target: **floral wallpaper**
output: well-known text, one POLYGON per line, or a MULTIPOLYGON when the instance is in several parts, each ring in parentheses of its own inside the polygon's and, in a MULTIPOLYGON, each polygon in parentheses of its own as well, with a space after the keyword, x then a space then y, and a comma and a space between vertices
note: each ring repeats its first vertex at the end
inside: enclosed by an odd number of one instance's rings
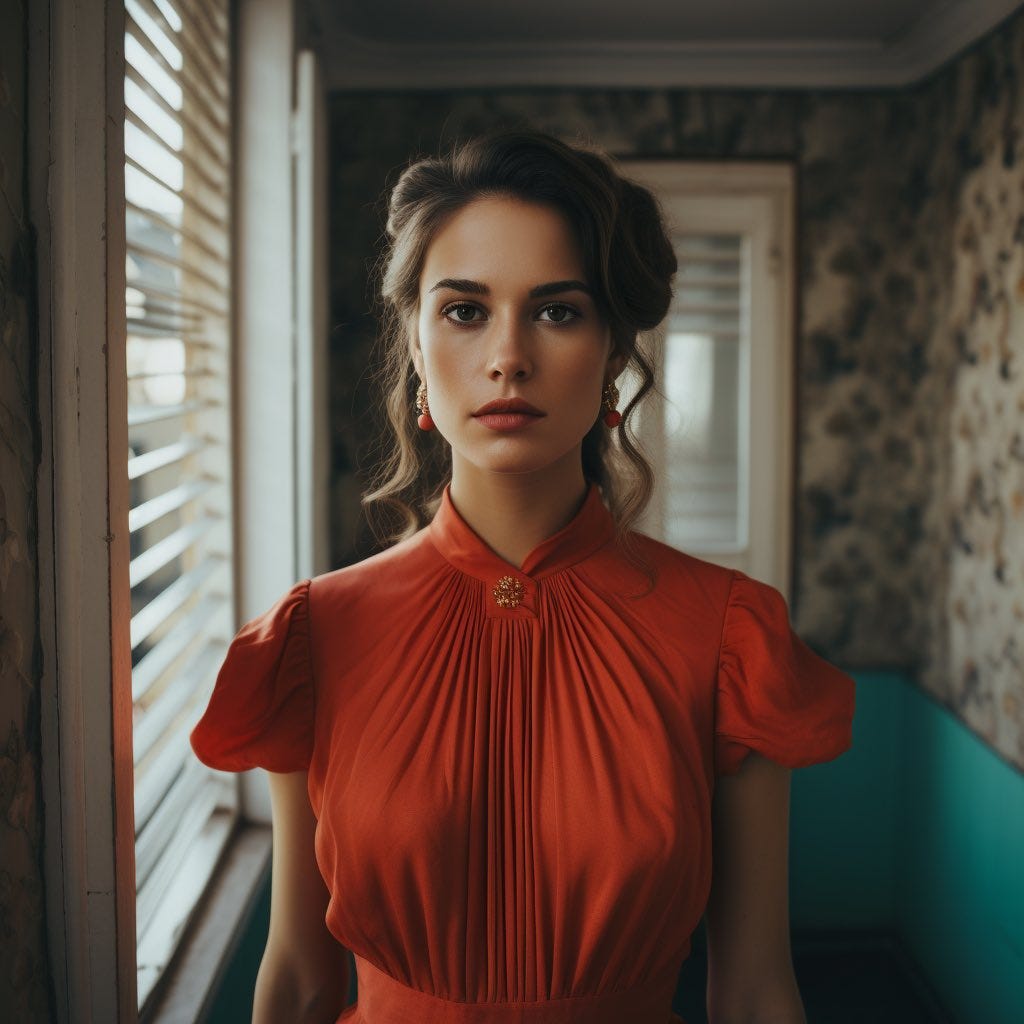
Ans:
POLYGON ((376 423, 369 367, 375 329, 368 271, 381 245, 385 191, 409 160, 467 135, 504 124, 527 123, 564 137, 592 140, 620 158, 784 159, 798 167, 797 487, 793 612, 797 628, 812 645, 847 668, 904 668, 1005 758, 1024 768, 1024 708, 1021 557, 1024 522, 1024 391, 1021 384, 1024 220, 1021 83, 1024 72, 1024 16, 1017 16, 923 83, 901 91, 507 90, 489 92, 337 93, 331 97, 332 411, 334 446, 333 560, 341 565, 374 549, 359 510, 360 468, 372 460, 376 423))
POLYGON ((46 944, 42 865, 42 808, 40 777, 40 667, 35 479, 39 440, 36 404, 36 341, 32 319, 34 276, 32 246, 25 201, 26 106, 24 6, 8 5, 0 38, 0 1004, 4 1020, 32 1022, 52 1019, 46 944))
POLYGON ((954 65, 925 98, 928 121, 947 126, 931 165, 931 190, 945 227, 949 245, 936 267, 939 310, 929 342, 944 358, 945 410, 932 424, 933 440, 943 457, 934 474, 932 547, 943 564, 942 606, 930 609, 937 622, 922 673, 922 683, 1008 759, 1024 767, 1024 78, 1024 18, 1019 17, 994 38, 954 65))

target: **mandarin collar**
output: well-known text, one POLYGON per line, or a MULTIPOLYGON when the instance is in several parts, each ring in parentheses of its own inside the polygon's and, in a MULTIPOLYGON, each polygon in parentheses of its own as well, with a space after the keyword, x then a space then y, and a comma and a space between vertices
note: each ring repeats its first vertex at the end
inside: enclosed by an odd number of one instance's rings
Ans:
POLYGON ((428 528, 432 542, 442 555, 458 569, 489 584, 506 575, 534 580, 548 576, 581 562, 609 542, 614 537, 614 522, 595 482, 589 482, 584 500, 579 510, 566 526, 537 545, 528 555, 520 568, 500 557, 465 521, 452 503, 449 484, 445 487, 439 507, 428 528))

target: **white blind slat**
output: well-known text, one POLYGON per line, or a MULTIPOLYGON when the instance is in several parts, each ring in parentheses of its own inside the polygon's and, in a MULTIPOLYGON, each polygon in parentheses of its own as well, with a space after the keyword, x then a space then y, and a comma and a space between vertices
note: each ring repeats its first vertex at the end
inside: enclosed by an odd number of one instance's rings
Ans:
POLYGON ((233 832, 235 816, 231 810, 214 810, 198 836, 185 852, 179 870, 166 888, 162 899, 150 913, 149 922, 138 928, 137 959, 137 979, 140 1005, 144 1003, 160 978, 163 968, 172 958, 181 935, 185 934, 190 919, 233 832))
POLYGON ((217 484, 215 480, 202 478, 184 482, 163 493, 156 496, 131 509, 129 513, 129 529, 132 533, 151 524, 171 512, 179 510, 200 497, 217 484))
POLYGON ((136 279, 128 284, 126 291, 126 303, 131 304, 138 301, 140 292, 144 299, 152 299, 155 304, 172 304, 172 307, 181 309, 183 315, 194 315, 197 321, 208 322, 212 320, 220 322, 226 320, 229 314, 227 308, 214 306, 200 300, 195 296, 164 288, 136 279))
POLYGON ((217 94, 197 71, 195 64, 185 65, 182 71, 176 69, 149 35, 129 13, 126 18, 126 58, 144 74, 155 66, 167 78, 175 82, 182 91, 188 90, 193 102, 212 120, 219 130, 226 132, 228 128, 226 110, 223 97, 217 94), (136 45, 130 52, 127 43, 131 39, 136 45), (149 58, 148 62, 140 56, 142 52, 149 58))
POLYGON ((190 785, 181 801, 183 811, 170 830, 162 831, 153 843, 157 856, 152 868, 139 888, 137 896, 137 927, 141 932, 148 927, 161 900, 180 869, 182 861, 189 848, 196 840, 218 805, 217 787, 210 784, 208 769, 199 767, 195 783, 189 780, 190 785))
POLYGON ((685 295, 676 308, 679 313, 691 316, 712 316, 723 315, 733 320, 737 318, 742 308, 739 302, 729 301, 720 302, 698 301, 687 301, 685 295))
POLYGON ((191 599, 219 568, 218 559, 208 558, 194 568, 184 573, 132 616, 130 631, 133 650, 162 626, 181 608, 191 599))
POLYGON ((699 248, 690 243, 684 243, 676 249, 677 259, 680 263, 684 262, 701 266, 705 265, 724 264, 734 268, 737 263, 737 253, 713 248, 699 248))
POLYGON ((136 243, 144 245, 146 232, 152 234, 154 229, 174 239, 176 243, 170 254, 177 254, 181 247, 181 241, 185 240, 217 264, 226 264, 229 244, 226 231, 209 224, 205 225, 201 233, 185 228, 153 210, 148 210, 129 202, 128 208, 132 215, 129 219, 127 232, 129 245, 136 243))
POLYGON ((142 71, 128 63, 126 67, 126 84, 134 90, 126 93, 126 101, 142 93, 162 112, 165 118, 180 126, 182 133, 187 135, 191 147, 206 155, 216 167, 227 168, 228 156, 221 130, 201 112, 193 109, 184 110, 174 105, 165 93, 156 87, 142 71))
MULTIPOLYGON (((143 195, 154 192, 164 200, 157 208, 177 213, 184 207, 179 190, 163 179, 172 177, 169 169, 162 175, 155 174, 128 153, 126 157, 126 185, 130 199, 140 205, 144 204, 143 195), (141 177, 141 184, 132 181, 131 174, 141 177)), ((219 197, 220 201, 212 207, 207 197, 209 193, 205 192, 202 199, 198 192, 190 196, 190 207, 192 212, 219 228, 223 228, 228 219, 227 204, 223 197, 219 197)))
MULTIPOLYGON (((139 341, 144 342, 155 339, 166 339, 169 332, 165 329, 141 320, 128 322, 128 337, 130 341, 139 341)), ((215 351, 222 349, 223 345, 215 341, 206 331, 201 334, 182 330, 170 334, 177 334, 177 338, 187 349, 215 351)))
MULTIPOLYGON (((130 428, 150 424, 164 420, 178 418, 203 409, 214 407, 214 403, 201 400, 193 400, 187 402, 170 405, 129 405, 128 412, 128 424, 130 428)), ((145 375, 151 379, 155 377, 179 376, 171 373, 145 375)))
POLYGON ((125 112, 126 123, 144 138, 148 152, 156 154, 158 161, 176 161, 181 168, 193 174, 216 195, 227 195, 227 179, 226 170, 222 171, 201 157, 192 157, 188 151, 164 138, 157 129, 140 117, 130 106, 126 105, 125 112))
POLYGON ((181 440, 146 453, 130 457, 128 461, 128 480, 135 480, 145 475, 174 464, 190 456, 201 452, 209 446, 202 438, 183 436, 181 440))
POLYGON ((143 259, 151 260, 182 271, 186 277, 191 276, 206 283, 216 290, 222 290, 228 287, 227 277, 218 278, 211 275, 217 269, 224 273, 222 268, 208 261, 203 263, 183 258, 176 253, 163 252, 155 247, 133 241, 128 247, 128 255, 135 255, 143 259))
POLYGON ((130 586, 134 588, 187 551, 220 521, 216 517, 206 515, 188 523, 151 546, 147 550, 130 561, 129 570, 130 586))
POLYGON ((167 687, 141 717, 135 726, 136 734, 135 762, 139 763, 153 748, 179 715, 194 704, 205 705, 208 698, 217 669, 225 654, 224 643, 210 641, 199 650, 183 672, 179 681, 182 685, 167 687))
POLYGON ((176 824, 180 825, 190 805, 194 804, 202 789, 206 774, 204 767, 194 759, 186 761, 136 841, 136 881, 139 891, 144 887, 154 865, 173 834, 176 824))
POLYGON ((231 179, 231 106, 227 0, 125 0, 124 97, 127 360, 131 561, 130 565, 133 727, 135 784, 138 988, 140 1010, 156 987, 231 830, 237 805, 237 782, 207 769, 194 758, 187 736, 204 707, 231 636, 233 542, 231 533, 232 455, 230 441, 231 179))
POLYGON ((136 765, 135 804, 135 820, 137 837, 145 827, 185 763, 195 760, 188 741, 189 734, 199 715, 193 710, 191 714, 185 713, 178 717, 161 736, 142 762, 136 765))
POLYGON ((216 595, 205 595, 192 609, 178 619, 175 625, 133 666, 133 700, 137 703, 144 700, 160 678, 178 659, 184 655, 197 639, 205 635, 208 622, 224 602, 224 598, 216 595))

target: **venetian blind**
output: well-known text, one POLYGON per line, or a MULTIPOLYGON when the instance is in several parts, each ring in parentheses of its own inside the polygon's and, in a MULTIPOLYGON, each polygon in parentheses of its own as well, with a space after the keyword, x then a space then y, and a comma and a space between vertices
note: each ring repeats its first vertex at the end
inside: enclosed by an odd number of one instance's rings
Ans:
POLYGON ((143 1006, 170 960, 232 829, 237 807, 237 782, 202 766, 191 752, 187 736, 206 702, 233 631, 229 353, 231 305, 229 0, 125 0, 125 181, 127 268, 126 294, 129 440, 131 626, 139 1004, 143 1006))
POLYGON ((723 552, 742 549, 747 543, 746 490, 748 482, 745 437, 748 401, 744 351, 748 341, 748 262, 743 236, 731 233, 684 234, 673 239, 679 265, 665 339, 663 373, 666 407, 665 459, 667 490, 666 542, 692 552, 723 552))

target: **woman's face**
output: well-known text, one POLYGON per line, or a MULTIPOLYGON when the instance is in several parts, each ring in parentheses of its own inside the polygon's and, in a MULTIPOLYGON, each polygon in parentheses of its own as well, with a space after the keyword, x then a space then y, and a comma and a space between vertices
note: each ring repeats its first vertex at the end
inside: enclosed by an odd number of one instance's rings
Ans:
POLYGON ((430 413, 438 430, 453 447, 453 462, 463 458, 480 469, 500 473, 527 473, 550 468, 557 462, 580 466, 582 440, 600 415, 603 385, 622 371, 623 359, 610 360, 611 335, 592 298, 579 245, 565 217, 553 207, 506 197, 476 199, 448 219, 429 245, 420 278, 417 336, 411 347, 417 373, 427 384, 430 413), (540 415, 479 415, 481 408, 496 400, 514 398, 528 402, 540 415))

